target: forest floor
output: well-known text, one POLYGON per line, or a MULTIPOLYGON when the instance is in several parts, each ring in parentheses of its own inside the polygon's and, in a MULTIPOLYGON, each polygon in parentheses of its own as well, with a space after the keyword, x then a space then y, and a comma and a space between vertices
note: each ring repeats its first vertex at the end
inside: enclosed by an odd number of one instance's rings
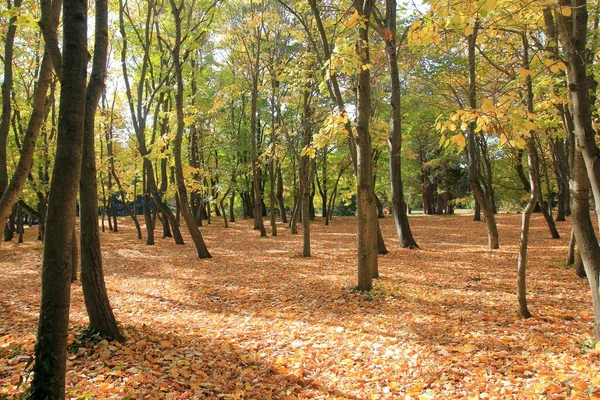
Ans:
MULTIPOLYGON (((169 239, 158 239, 154 247, 136 239, 132 224, 123 218, 119 232, 101 234, 107 288, 117 318, 127 337, 127 343, 75 342, 87 323, 80 283, 73 284, 67 380, 68 398, 127 399, 309 399, 446 399, 453 398, 578 399, 600 397, 600 350, 586 346, 591 336, 592 310, 589 283, 564 266, 570 227, 568 222, 557 223, 562 239, 551 240, 541 215, 533 217, 528 269, 528 297, 533 318, 525 320, 517 317, 516 270, 521 215, 498 215, 501 250, 488 251, 485 224, 472 221, 472 216, 415 216, 410 219, 420 250, 405 250, 398 247, 392 217, 380 221, 390 254, 379 258, 381 276, 371 293, 352 293, 356 281, 355 218, 335 218, 329 227, 316 220, 311 229, 313 258, 301 258, 302 235, 292 235, 282 223, 278 226, 279 237, 260 238, 249 220, 240 220, 225 230, 220 220, 201 228, 213 258, 199 261, 191 245, 177 246, 169 239)), ((25 244, 3 243, 0 248, 0 398, 17 398, 26 385, 16 388, 34 348, 39 305, 41 244, 35 241, 36 227, 26 231, 25 244)))

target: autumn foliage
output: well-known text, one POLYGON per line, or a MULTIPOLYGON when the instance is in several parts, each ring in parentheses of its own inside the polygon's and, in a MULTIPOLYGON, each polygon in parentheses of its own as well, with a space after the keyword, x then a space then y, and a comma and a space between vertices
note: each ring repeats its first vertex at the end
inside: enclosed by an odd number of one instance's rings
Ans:
MULTIPOLYGON (((124 345, 95 339, 93 335, 79 338, 88 322, 79 283, 73 285, 67 380, 67 398, 128 399, 243 399, 392 399, 499 398, 580 399, 600 397, 600 349, 590 347, 592 316, 587 282, 563 266, 570 224, 558 224, 562 239, 550 240, 542 216, 533 215, 528 282, 530 309, 534 317, 526 320, 518 318, 515 286, 520 216, 503 214, 497 217, 502 245, 500 250, 486 251, 485 225, 471 221, 471 216, 411 217, 412 228, 420 240, 421 250, 403 250, 393 240, 388 243, 389 254, 380 258, 380 277, 371 293, 354 293, 356 266, 355 218, 335 218, 331 226, 313 225, 313 258, 301 258, 302 235, 292 235, 282 224, 278 238, 260 238, 252 232, 251 220, 242 220, 225 229, 216 223, 202 230, 214 258, 199 261, 191 245, 179 246, 164 238, 151 247, 135 239, 134 227, 123 219, 120 233, 102 233, 107 288, 116 314, 128 339, 124 345)), ((18 383, 27 378, 27 363, 33 352, 39 304, 41 244, 35 241, 36 228, 29 228, 22 245, 14 242, 3 244, 0 279, 0 398, 17 398, 27 387, 18 383)), ((395 237, 392 219, 380 220, 385 237, 395 237)))

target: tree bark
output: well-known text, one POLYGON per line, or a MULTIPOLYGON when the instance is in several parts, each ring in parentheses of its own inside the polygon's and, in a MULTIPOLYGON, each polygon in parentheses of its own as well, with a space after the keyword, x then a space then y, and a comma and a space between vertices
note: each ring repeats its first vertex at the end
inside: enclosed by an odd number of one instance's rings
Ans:
POLYGON ((180 59, 181 35, 181 19, 180 15, 182 8, 178 8, 175 0, 170 0, 171 8, 175 21, 175 42, 172 53, 177 86, 175 95, 176 103, 177 126, 173 152, 174 156, 176 182, 179 195, 179 200, 182 214, 193 241, 199 258, 202 259, 211 257, 203 239, 202 235, 195 222, 190 210, 188 202, 187 190, 185 184, 181 154, 184 125, 183 105, 183 73, 180 59))
MULTIPOLYGON (((14 43, 17 27, 16 23, 17 19, 16 15, 9 19, 9 24, 5 36, 5 47, 3 63, 4 65, 4 79, 1 90, 2 100, 2 114, 0 118, 0 196, 2 196, 6 189, 8 184, 7 147, 7 141, 10 128, 10 124, 12 111, 11 104, 11 93, 13 86, 13 65, 14 43)), ((13 6, 8 2, 9 9, 21 6, 21 0, 15 0, 13 6)))
POLYGON ((282 223, 287 224, 288 222, 286 213, 284 200, 283 193, 283 180, 281 166, 278 162, 277 169, 277 199, 282 223))
POLYGON ((586 0, 558 0, 558 6, 557 15, 560 20, 558 24, 560 32, 559 36, 566 57, 568 85, 572 102, 573 112, 574 131, 577 139, 573 168, 572 193, 572 221, 576 240, 583 262, 592 294, 594 317, 594 335, 596 340, 600 340, 600 247, 591 221, 588 203, 590 185, 593 192, 596 210, 600 210, 600 153, 595 141, 596 135, 592 125, 590 101, 588 90, 586 64, 586 48, 588 13, 586 0), (570 9, 572 14, 562 13, 561 9, 570 9))
MULTIPOLYGON (((378 269, 377 250, 377 231, 378 223, 376 213, 375 197, 372 178, 373 174, 372 149, 369 127, 369 122, 371 109, 371 87, 370 76, 369 35, 368 22, 359 26, 356 46, 359 59, 360 66, 357 81, 357 124, 356 128, 357 156, 357 238, 358 260, 358 289, 362 291, 368 291, 372 289, 372 278, 378 269)), ((374 4, 373 0, 355 0, 355 6, 361 18, 369 21, 374 4)))
POLYGON ((71 272, 68 268, 67 254, 75 221, 75 211, 82 156, 83 127, 85 108, 87 52, 87 3, 75 0, 66 0, 64 4, 63 19, 63 79, 61 87, 59 119, 54 170, 50 187, 47 221, 47 233, 44 239, 42 270, 42 285, 41 302, 37 341, 35 349, 34 377, 31 386, 31 395, 32 399, 64 398, 68 323, 70 300, 70 282, 71 272))
MULTIPOLYGON (((518 313, 522 318, 530 318, 531 314, 528 309, 526 293, 526 271, 530 221, 531 215, 539 197, 541 190, 539 186, 539 174, 538 156, 535 141, 535 131, 529 131, 529 137, 525 140, 527 141, 529 176, 530 196, 522 215, 522 222, 520 240, 520 244, 517 267, 517 293, 519 306, 518 313)), ((526 76, 526 95, 527 109, 528 113, 533 114, 534 110, 533 97, 533 89, 531 76, 526 76)), ((529 47, 527 37, 527 32, 522 32, 523 54, 522 68, 529 70, 529 47)))
MULTIPOLYGON (((303 229, 303 257, 311 257, 310 236, 310 209, 309 205, 310 201, 310 171, 312 163, 309 155, 305 153, 299 157, 299 175, 301 203, 301 210, 303 229)), ((303 95, 303 113, 302 117, 303 133, 303 148, 307 149, 311 142, 312 136, 311 107, 311 101, 312 93, 305 91, 303 95)))
MULTIPOLYGON (((488 234, 488 245, 490 249, 499 249, 499 244, 498 231, 493 210, 489 198, 484 191, 481 185, 481 175, 479 167, 479 149, 476 143, 475 123, 470 123, 468 128, 467 139, 468 164, 469 176, 469 183, 476 201, 484 215, 487 226, 488 234)), ((477 109, 476 92, 476 66, 475 53, 478 28, 478 23, 476 22, 472 34, 468 36, 468 53, 469 75, 469 106, 473 109, 477 109)))
POLYGON ((386 25, 389 30, 389 37, 385 42, 392 90, 391 93, 390 104, 391 108, 390 129, 388 138, 389 160, 390 181, 392 196, 392 208, 394 221, 400 244, 402 248, 419 248, 412 234, 406 210, 407 209, 404 195, 401 168, 402 127, 401 102, 401 88, 398 64, 397 43, 397 4, 396 0, 386 0, 386 25))
POLYGON ((95 116, 98 102, 104 88, 107 73, 106 69, 108 54, 108 0, 96 0, 95 27, 95 43, 92 68, 86 95, 82 166, 80 186, 80 229, 81 263, 81 281, 84 299, 90 323, 89 328, 108 338, 123 341, 124 338, 119 329, 110 304, 105 284, 98 226, 98 190, 96 176, 95 147, 95 116))

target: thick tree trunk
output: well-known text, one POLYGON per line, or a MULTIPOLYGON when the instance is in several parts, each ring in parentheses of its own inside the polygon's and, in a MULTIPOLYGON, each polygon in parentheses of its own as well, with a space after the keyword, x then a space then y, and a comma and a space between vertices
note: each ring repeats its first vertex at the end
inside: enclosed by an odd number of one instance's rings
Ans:
POLYGON ((560 20, 557 24, 560 30, 560 38, 567 61, 567 73, 570 95, 572 101, 574 129, 577 140, 573 165, 572 198, 572 221, 576 240, 583 262, 592 294, 594 317, 594 335, 596 340, 600 340, 600 247, 591 220, 589 212, 589 189, 591 185, 596 210, 600 210, 600 153, 595 141, 597 137, 592 125, 592 119, 586 67, 586 48, 588 13, 586 0, 559 0, 557 14, 560 20), (565 9, 570 10, 569 15, 561 11, 565 9))
POLYGON ((63 20, 63 60, 59 123, 54 168, 50 188, 47 221, 48 234, 45 235, 42 268, 42 286, 40 315, 33 371, 34 375, 30 391, 32 399, 64 398, 68 324, 70 301, 70 282, 71 272, 68 268, 67 255, 75 222, 75 211, 81 163, 85 103, 87 52, 87 15, 86 2, 66 0, 64 5, 63 20))
POLYGON ((475 200, 475 204, 473 221, 480 222, 481 220, 481 208, 479 203, 476 198, 475 200))
MULTIPOLYGON (((372 289, 373 274, 377 274, 378 268, 377 254, 378 250, 377 243, 378 237, 377 233, 378 225, 373 184, 373 170, 371 138, 369 128, 369 123, 371 107, 371 91, 370 68, 359 68, 357 80, 357 124, 356 129, 357 141, 357 232, 358 268, 358 289, 362 291, 368 291, 372 289)), ((360 64, 364 66, 370 64, 368 23, 358 28, 358 37, 356 46, 360 64)), ((368 21, 374 5, 373 0, 355 1, 355 6, 360 16, 368 21)))

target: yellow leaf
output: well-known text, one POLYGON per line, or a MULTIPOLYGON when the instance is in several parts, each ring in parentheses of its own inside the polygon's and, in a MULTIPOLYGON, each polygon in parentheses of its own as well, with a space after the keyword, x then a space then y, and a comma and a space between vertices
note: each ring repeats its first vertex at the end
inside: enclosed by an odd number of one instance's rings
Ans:
POLYGON ((533 75, 531 70, 526 69, 522 67, 521 66, 518 70, 519 75, 524 76, 522 77, 531 76, 533 75))
POLYGON ((481 109, 486 112, 492 111, 495 109, 494 102, 492 99, 484 99, 483 102, 481 109))
POLYGON ((455 135, 450 138, 450 142, 462 149, 463 148, 466 146, 466 142, 465 138, 462 134, 459 134, 455 135))
POLYGON ((534 122, 530 121, 525 121, 525 128, 529 130, 535 130, 536 128, 536 126, 534 122))
POLYGON ((464 32, 465 36, 471 36, 469 35, 473 34, 473 26, 469 25, 466 26, 468 27, 466 27, 464 32))
POLYGON ((420 382, 416 382, 418 383, 414 383, 409 389, 408 392, 409 394, 413 394, 415 395, 419 393, 423 390, 424 386, 424 383, 420 382))
POLYGON ((563 71, 567 69, 567 67, 562 61, 558 61, 549 67, 551 72, 556 73, 562 70, 564 70, 563 71))
POLYGON ((307 156, 311 158, 315 158, 316 154, 316 150, 313 146, 307 145, 301 152, 300 156, 307 156))
POLYGON ((345 26, 348 28, 355 26, 358 21, 359 17, 359 14, 357 10, 355 10, 354 14, 350 17, 348 21, 345 22, 345 26))
POLYGON ((596 350, 600 350, 600 341, 598 341, 597 343, 596 341, 595 348, 596 350))

